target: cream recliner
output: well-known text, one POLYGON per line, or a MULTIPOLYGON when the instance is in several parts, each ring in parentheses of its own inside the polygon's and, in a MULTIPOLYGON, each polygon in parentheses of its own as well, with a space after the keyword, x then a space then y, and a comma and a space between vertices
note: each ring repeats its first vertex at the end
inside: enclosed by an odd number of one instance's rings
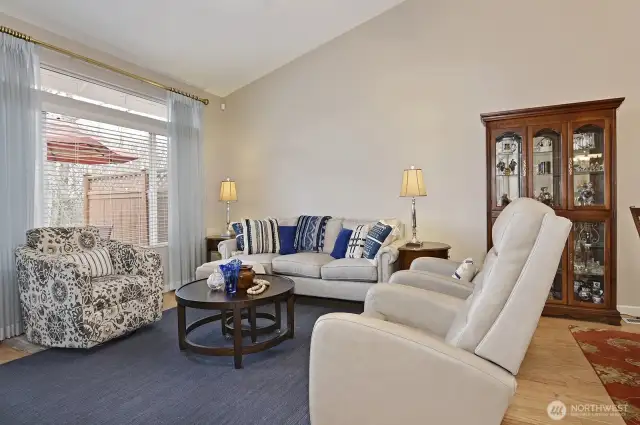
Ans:
POLYGON ((570 220, 556 216, 552 209, 534 200, 525 198, 514 201, 500 214, 493 228, 494 248, 488 253, 482 272, 483 276, 475 282, 472 294, 466 299, 444 293, 395 284, 378 284, 368 291, 363 315, 335 313, 320 317, 313 330, 310 358, 310 415, 312 425, 470 424, 481 425, 499 424, 516 390, 515 378, 538 322, 571 226, 570 220))

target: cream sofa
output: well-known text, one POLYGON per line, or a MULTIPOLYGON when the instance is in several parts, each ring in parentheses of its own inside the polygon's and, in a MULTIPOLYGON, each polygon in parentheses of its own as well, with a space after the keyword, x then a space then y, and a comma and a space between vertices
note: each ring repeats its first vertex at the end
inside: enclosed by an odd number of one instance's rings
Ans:
MULTIPOLYGON (((367 259, 334 259, 331 254, 340 228, 354 229, 357 225, 369 223, 373 224, 377 220, 365 220, 333 218, 327 224, 324 249, 321 253, 303 252, 288 255, 272 254, 259 254, 247 255, 237 251, 236 239, 231 239, 220 243, 218 249, 223 259, 236 258, 245 261, 261 263, 268 274, 277 274, 289 276, 295 283, 295 294, 358 301, 364 301, 367 291, 378 282, 387 282, 397 268, 398 248, 407 242, 402 239, 404 226, 396 220, 384 220, 398 226, 398 239, 391 244, 380 249, 374 262, 367 259)), ((294 226, 297 222, 297 217, 278 219, 279 226, 294 226)))
MULTIPOLYGON (((556 216, 552 209, 532 199, 521 198, 508 205, 497 219, 492 231, 494 246, 488 253, 479 277, 473 281, 472 293, 465 298, 455 289, 454 295, 444 289, 446 284, 434 274, 432 290, 395 283, 376 285, 367 295, 363 315, 332 313, 319 318, 313 329, 310 356, 310 421, 312 425, 349 425, 356 424, 379 425, 398 424, 499 425, 516 389, 515 379, 539 320, 571 227, 570 220, 556 216)), ((429 276, 414 274, 425 283, 429 276)))

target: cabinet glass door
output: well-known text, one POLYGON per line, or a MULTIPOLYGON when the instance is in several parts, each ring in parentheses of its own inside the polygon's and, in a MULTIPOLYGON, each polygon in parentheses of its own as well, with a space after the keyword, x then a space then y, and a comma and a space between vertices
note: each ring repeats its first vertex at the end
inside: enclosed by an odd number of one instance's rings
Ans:
POLYGON ((572 276, 573 291, 570 298, 571 304, 588 305, 592 307, 604 307, 609 304, 610 290, 604 283, 609 281, 608 246, 608 222, 598 222, 578 221, 573 223, 570 239, 569 265, 572 276))
POLYGON ((566 304, 568 299, 567 293, 566 276, 567 276, 566 269, 568 250, 566 246, 559 264, 556 274, 548 295, 547 303, 558 304, 566 304))
POLYGON ((571 153, 569 160, 570 187, 569 206, 573 209, 608 209, 610 205, 610 199, 608 191, 609 181, 609 142, 608 131, 609 125, 607 120, 597 120, 586 122, 571 122, 571 129, 572 136, 571 153))
POLYGON ((495 177, 492 189, 492 200, 494 209, 502 209, 512 201, 518 198, 526 195, 526 188, 525 179, 527 170, 526 165, 526 158, 524 142, 524 131, 521 129, 514 129, 504 130, 493 130, 491 151, 493 173, 495 177))
POLYGON ((530 195, 539 201, 554 208, 566 208, 564 193, 566 185, 566 174, 563 170, 566 154, 564 147, 564 136, 566 132, 566 125, 560 123, 555 125, 530 127, 529 132, 531 168, 529 175, 530 195))

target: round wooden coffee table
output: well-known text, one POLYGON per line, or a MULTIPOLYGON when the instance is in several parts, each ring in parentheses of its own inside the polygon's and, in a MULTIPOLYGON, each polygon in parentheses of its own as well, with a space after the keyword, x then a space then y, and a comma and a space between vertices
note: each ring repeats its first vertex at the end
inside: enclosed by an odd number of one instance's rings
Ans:
POLYGON ((179 288, 175 293, 177 303, 178 323, 178 334, 180 351, 188 349, 199 354, 217 356, 233 356, 235 369, 242 368, 242 361, 243 355, 263 351, 275 346, 286 340, 294 337, 294 282, 287 277, 272 275, 257 275, 257 278, 268 280, 271 284, 266 291, 258 295, 249 295, 240 291, 234 295, 228 295, 222 291, 214 291, 208 288, 205 279, 194 281, 179 288), (233 347, 216 347, 197 344, 188 339, 188 334, 198 327, 214 321, 220 321, 223 335, 233 335, 233 347), (197 320, 187 326, 185 310, 186 307, 197 309, 212 310, 219 310, 220 313, 197 320), (287 302, 287 329, 271 338, 257 343, 257 336, 271 333, 281 329, 281 302, 287 302), (275 315, 256 311, 257 307, 274 303, 275 315), (265 319, 272 322, 264 327, 257 327, 257 318, 265 319), (251 336, 252 345, 243 345, 243 336, 251 336), (250 327, 242 329, 242 319, 247 319, 250 327))

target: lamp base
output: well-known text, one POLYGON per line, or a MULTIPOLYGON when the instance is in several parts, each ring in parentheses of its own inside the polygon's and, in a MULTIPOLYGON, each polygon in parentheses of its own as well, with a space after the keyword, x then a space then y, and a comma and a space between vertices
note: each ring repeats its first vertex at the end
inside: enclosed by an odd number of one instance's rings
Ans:
POLYGON ((408 248, 421 248, 423 245, 423 243, 421 242, 409 242, 404 245, 408 248))

